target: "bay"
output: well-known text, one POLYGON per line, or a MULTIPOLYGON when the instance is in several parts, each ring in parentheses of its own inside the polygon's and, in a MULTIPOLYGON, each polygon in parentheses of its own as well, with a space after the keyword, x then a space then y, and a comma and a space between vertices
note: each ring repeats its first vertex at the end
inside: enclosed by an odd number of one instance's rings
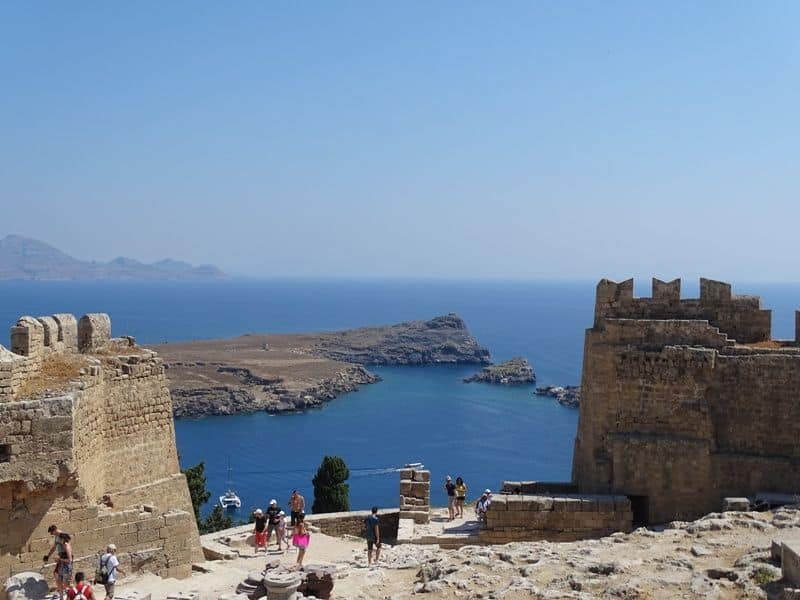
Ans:
MULTIPOLYGON (((398 467, 408 461, 421 461, 433 471, 432 502, 445 504, 441 482, 446 474, 465 478, 472 498, 485 487, 496 488, 503 479, 569 479, 577 412, 532 394, 532 387, 509 388, 462 383, 461 378, 476 371, 474 366, 372 367, 385 381, 340 397, 322 409, 295 416, 258 414, 178 420, 175 425, 178 447, 184 467, 205 460, 212 498, 226 491, 226 462, 231 462, 233 485, 244 501, 239 516, 275 497, 283 505, 295 487, 312 500, 311 479, 324 454, 342 455, 350 467, 351 507, 398 506, 398 467)), ((0 324, 12 325, 21 314, 108 312, 112 315, 114 335, 133 335, 142 343, 234 336, 249 332, 288 332, 321 331, 428 318, 450 312, 460 313, 479 342, 489 348, 495 361, 518 355, 529 357, 537 373, 539 385, 579 383, 583 337, 592 320, 595 282, 259 280, 233 280, 216 282, 0 282, 0 324)), ((800 296, 800 286, 793 284, 736 285, 734 291, 761 294, 767 307, 773 308, 773 330, 776 337, 794 337, 794 308, 800 296)), ((696 282, 684 284, 684 297, 696 295, 696 282)), ((638 295, 649 295, 646 286, 636 285, 638 295)))

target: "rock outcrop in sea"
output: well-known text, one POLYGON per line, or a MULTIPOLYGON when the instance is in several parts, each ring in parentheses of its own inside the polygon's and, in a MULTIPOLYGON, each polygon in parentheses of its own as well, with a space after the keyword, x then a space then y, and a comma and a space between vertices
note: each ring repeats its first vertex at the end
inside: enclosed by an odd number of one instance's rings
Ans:
POLYGON ((536 395, 553 397, 558 403, 570 408, 579 408, 581 397, 581 390, 580 386, 571 385, 573 386, 549 386, 537 387, 534 393, 536 395))
POLYGON ((463 381, 467 383, 474 382, 480 382, 501 385, 524 385, 536 382, 536 376, 533 368, 525 357, 516 357, 506 361, 485 367, 479 372, 469 377, 464 378, 463 381))

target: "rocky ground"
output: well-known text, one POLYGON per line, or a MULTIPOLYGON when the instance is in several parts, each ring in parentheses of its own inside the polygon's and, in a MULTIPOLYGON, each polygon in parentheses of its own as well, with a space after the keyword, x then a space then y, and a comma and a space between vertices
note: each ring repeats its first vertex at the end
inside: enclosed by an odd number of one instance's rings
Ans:
POLYGON ((477 343, 460 317, 451 314, 426 321, 416 321, 390 326, 308 334, 246 335, 237 338, 162 344, 152 347, 164 358, 176 417, 188 417, 215 414, 231 414, 264 410, 272 413, 295 412, 317 407, 341 394, 356 390, 362 385, 381 380, 363 365, 470 363, 487 363, 489 352, 477 343))
MULTIPOLYGON (((520 542, 497 546, 465 546, 458 550, 441 550, 438 546, 404 545, 385 548, 378 568, 367 568, 363 541, 356 538, 336 538, 314 533, 306 562, 323 564, 336 569, 336 579, 332 597, 351 600, 405 600, 424 593, 427 598, 454 599, 588 599, 747 598, 779 598, 782 589, 780 569, 769 553, 772 540, 800 541, 800 511, 795 507, 768 512, 715 513, 691 523, 677 522, 658 532, 642 528, 629 534, 617 533, 605 538, 570 543, 520 542)), ((221 594, 231 593, 248 572, 262 569, 267 562, 277 560, 289 567, 297 556, 291 553, 276 554, 273 547, 268 559, 244 547, 237 559, 202 563, 208 573, 197 572, 190 580, 163 580, 151 575, 123 579, 118 588, 152 592, 154 600, 182 591, 197 590, 201 600, 217 600, 221 594)))
POLYGON ((533 368, 527 359, 522 357, 516 357, 509 360, 484 367, 481 371, 462 380, 467 383, 474 382, 480 382, 501 385, 524 385, 533 383, 537 380, 533 368))

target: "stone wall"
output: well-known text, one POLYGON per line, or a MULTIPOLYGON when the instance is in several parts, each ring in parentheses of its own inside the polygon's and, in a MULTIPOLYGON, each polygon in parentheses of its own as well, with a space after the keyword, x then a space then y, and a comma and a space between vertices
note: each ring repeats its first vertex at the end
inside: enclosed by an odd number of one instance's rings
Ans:
MULTIPOLYGON (((364 537, 365 529, 365 519, 371 514, 370 510, 345 512, 306 515, 306 522, 319 528, 321 532, 327 535, 340 537, 346 535, 364 537)), ((390 510, 379 510, 378 514, 382 540, 392 544, 396 541, 400 515, 400 511, 396 509, 390 510)))
POLYGON ((630 500, 624 496, 590 495, 527 495, 511 494, 495 496, 487 510, 485 526, 479 531, 479 539, 485 543, 499 544, 517 541, 545 540, 554 541, 572 541, 580 539, 600 537, 619 531, 628 532, 632 526, 632 515, 630 500))
POLYGON ((758 298, 730 296, 730 285, 701 279, 701 300, 675 300, 676 283, 664 284, 654 279, 654 299, 632 299, 632 282, 617 284, 603 280, 599 283, 595 326, 587 331, 584 352, 581 408, 573 462, 573 481, 583 493, 624 494, 633 497, 636 520, 654 522, 691 519, 720 508, 725 496, 747 496, 762 492, 795 492, 800 490, 800 400, 800 348, 790 341, 747 346, 729 338, 763 342, 763 331, 769 331, 769 311, 762 311, 758 298), (726 317, 715 322, 698 309, 697 319, 686 319, 697 307, 725 307, 726 317), (729 337, 722 325, 732 327, 736 334, 729 337))
POLYGON ((72 315, 60 314, 36 319, 23 316, 12 329, 11 347, 23 354, 0 349, 0 580, 23 570, 39 570, 52 541, 46 530, 53 523, 72 535, 77 567, 92 571, 95 555, 111 542, 116 543, 122 562, 132 570, 143 569, 166 576, 189 577, 192 561, 203 559, 185 477, 179 471, 170 397, 161 360, 152 352, 136 347, 130 338, 110 338, 111 324, 107 315, 89 315, 78 322, 72 315), (45 374, 49 362, 59 354, 74 354, 74 372, 56 389, 28 385, 45 374), (84 352, 77 355, 78 339, 84 352))

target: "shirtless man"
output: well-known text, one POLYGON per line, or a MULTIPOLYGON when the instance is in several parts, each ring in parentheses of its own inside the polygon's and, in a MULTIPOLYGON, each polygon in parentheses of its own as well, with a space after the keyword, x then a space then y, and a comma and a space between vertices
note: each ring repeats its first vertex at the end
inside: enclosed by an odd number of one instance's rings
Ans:
POLYGON ((300 519, 300 515, 304 514, 305 502, 304 498, 296 489, 292 491, 292 493, 290 500, 291 510, 291 526, 294 527, 300 519))
POLYGON ((72 577, 72 552, 69 534, 62 531, 55 525, 51 525, 48 529, 48 533, 53 536, 53 543, 48 553, 43 557, 45 564, 54 552, 56 553, 56 565, 54 572, 59 598, 63 597, 65 589, 70 585, 72 577))

